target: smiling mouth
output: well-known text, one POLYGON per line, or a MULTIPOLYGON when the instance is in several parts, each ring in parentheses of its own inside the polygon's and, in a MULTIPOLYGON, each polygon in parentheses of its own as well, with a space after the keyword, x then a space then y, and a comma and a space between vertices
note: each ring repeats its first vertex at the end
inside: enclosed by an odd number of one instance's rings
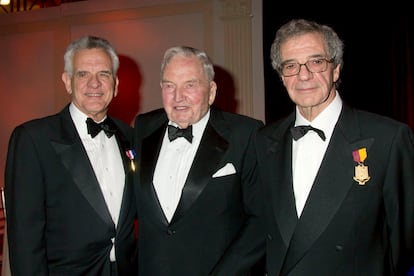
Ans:
POLYGON ((175 107, 174 108, 174 109, 180 111, 188 109, 188 107, 184 106, 177 106, 175 107))
POLYGON ((99 97, 103 95, 102 93, 86 93, 86 96, 91 97, 99 97))

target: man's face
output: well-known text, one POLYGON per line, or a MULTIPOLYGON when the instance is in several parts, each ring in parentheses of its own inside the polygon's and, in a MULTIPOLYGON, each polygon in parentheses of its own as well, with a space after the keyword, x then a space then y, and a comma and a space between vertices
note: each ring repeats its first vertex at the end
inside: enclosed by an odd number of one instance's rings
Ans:
POLYGON ((73 73, 72 77, 65 72, 62 76, 67 92, 71 95, 72 103, 84 113, 96 121, 100 121, 106 114, 109 105, 113 98, 117 95, 118 89, 118 78, 113 75, 111 57, 102 49, 95 48, 93 49, 86 49, 76 52, 73 58, 73 73))
MULTIPOLYGON (((301 109, 314 109, 316 114, 321 112, 335 97, 335 87, 334 83, 339 79, 340 65, 338 65, 334 68, 332 63, 328 63, 326 71, 315 73, 310 72, 305 65, 301 65, 299 73, 295 75, 287 77, 282 77, 283 83, 292 101, 301 109)), ((281 56, 283 63, 295 63, 304 64, 310 60, 329 59, 327 55, 322 36, 316 33, 310 33, 294 37, 284 42, 281 46, 281 56)))
POLYGON ((196 56, 192 56, 188 57, 178 54, 170 60, 170 62, 165 66, 162 80, 161 81, 162 96, 163 104, 169 119, 178 124, 181 128, 185 128, 190 125, 197 123, 208 111, 209 107, 214 101, 216 93, 216 83, 208 80, 201 63, 196 56))

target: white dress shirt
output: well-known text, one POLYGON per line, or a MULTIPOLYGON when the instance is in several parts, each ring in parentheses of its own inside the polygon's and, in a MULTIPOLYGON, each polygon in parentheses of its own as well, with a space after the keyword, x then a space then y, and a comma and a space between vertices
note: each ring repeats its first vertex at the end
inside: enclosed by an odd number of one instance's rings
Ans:
MULTIPOLYGON (((115 135, 108 138, 103 130, 93 139, 87 132, 87 127, 86 122, 87 116, 84 114, 72 103, 69 108, 70 113, 73 121, 88 155, 98 181, 105 200, 116 228, 118 222, 122 199, 125 181, 125 172, 121 155, 115 135)), ((110 257, 111 261, 115 261, 115 251, 113 246, 110 253, 110 257)), ((114 237, 112 241, 114 244, 114 237)))
MULTIPOLYGON (((192 143, 188 142, 185 138, 181 137, 170 142, 168 136, 168 132, 166 131, 164 136, 162 145, 156 166, 153 179, 153 183, 157 196, 166 218, 170 222, 174 214, 179 202, 185 182, 202 137, 203 133, 208 121, 210 114, 210 110, 201 120, 192 126, 193 136, 192 143)), ((168 123, 177 126, 177 125, 172 122, 168 123)))
POLYGON ((327 148, 335 126, 340 114, 342 107, 342 101, 337 91, 334 101, 311 122, 305 119, 300 113, 296 106, 296 117, 295 126, 302 125, 310 125, 324 131, 326 138, 324 142, 317 133, 311 130, 305 135, 297 141, 293 140, 292 147, 292 164, 293 184, 296 207, 298 217, 300 217, 318 171, 327 148))

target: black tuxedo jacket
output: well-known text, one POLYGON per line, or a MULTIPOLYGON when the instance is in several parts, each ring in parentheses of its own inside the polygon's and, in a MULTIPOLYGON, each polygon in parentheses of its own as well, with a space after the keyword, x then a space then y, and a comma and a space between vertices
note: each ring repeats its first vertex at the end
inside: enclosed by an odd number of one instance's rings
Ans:
POLYGON ((132 136, 132 129, 127 125, 113 118, 119 130, 116 135, 124 163, 126 178, 123 199, 118 226, 116 230, 88 157, 72 120, 67 106, 58 114, 24 123, 15 129, 11 137, 7 159, 5 179, 5 190, 7 209, 7 220, 11 271, 14 276, 41 275, 110 275, 110 267, 109 256, 112 245, 111 238, 115 238, 116 254, 120 275, 133 275, 136 264, 134 264, 134 253, 136 249, 133 223, 136 212, 132 188, 132 174, 130 170, 130 162, 124 151, 130 148, 129 140, 132 136))
POLYGON ((257 162, 252 141, 255 132, 263 123, 257 120, 243 116, 220 111, 213 108, 197 152, 188 176, 176 211, 170 223, 166 219, 157 197, 152 181, 158 155, 167 126, 168 120, 163 109, 138 116, 135 121, 135 146, 138 150, 139 166, 140 173, 136 183, 138 211, 139 275, 157 275, 168 276, 245 275, 249 269, 260 257, 264 251, 264 235, 260 220, 262 209, 262 201, 256 168, 257 162), (228 163, 232 163, 236 170, 235 174, 214 178, 213 174, 228 163))
POLYGON ((409 266, 414 264, 414 150, 413 134, 409 127, 390 119, 344 106, 333 133, 325 155, 300 219, 297 218, 292 183, 291 151, 292 139, 289 129, 293 126, 295 119, 293 114, 286 119, 266 127, 259 132, 258 139, 259 170, 265 186, 266 205, 265 212, 267 239, 267 272, 269 276, 281 275, 298 276, 319 275, 377 275, 406 275, 409 266), (354 180, 356 163, 353 158, 353 151, 366 147, 367 157, 364 163, 368 168, 370 180, 362 186, 354 180))

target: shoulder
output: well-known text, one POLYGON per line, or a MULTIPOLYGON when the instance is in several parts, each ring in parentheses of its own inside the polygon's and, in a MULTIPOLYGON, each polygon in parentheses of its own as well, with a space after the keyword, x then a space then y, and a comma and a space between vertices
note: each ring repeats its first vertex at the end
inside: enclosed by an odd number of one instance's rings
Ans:
POLYGON ((259 129, 264 125, 262 121, 256 119, 248 116, 235 113, 228 112, 216 109, 212 109, 210 115, 209 124, 214 131, 220 136, 224 138, 224 139, 240 146, 251 140, 251 139, 257 131, 259 129))
POLYGON ((56 129, 60 123, 61 121, 59 114, 53 114, 55 115, 51 115, 43 117, 32 119, 22 123, 16 127, 14 131, 23 130, 23 129, 29 132, 34 133, 41 133, 50 129, 56 129))
POLYGON ((385 135, 392 135, 400 131, 406 131, 410 132, 412 131, 408 124, 404 123, 393 118, 363 110, 352 108, 347 108, 345 111, 351 112, 357 119, 361 132, 385 135))
POLYGON ((139 114, 135 119, 134 124, 134 135, 137 137, 145 137, 150 135, 155 131, 160 128, 167 123, 168 119, 167 115, 163 108, 162 108, 144 113, 139 114))
POLYGON ((252 128, 256 129, 261 127, 265 124, 262 121, 252 117, 245 115, 224 111, 220 109, 216 108, 211 108, 210 121, 213 123, 222 121, 226 123, 230 124, 229 128, 252 128))
POLYGON ((167 120, 167 116, 165 111, 163 108, 161 108, 147 112, 138 114, 135 119, 134 123, 135 127, 139 126, 142 124, 155 123, 160 120, 164 121, 167 120))
POLYGON ((295 117, 295 113, 294 112, 286 116, 270 122, 267 122, 266 125, 259 130, 259 135, 266 136, 283 136, 286 132, 290 130, 290 129, 294 124, 295 117))

